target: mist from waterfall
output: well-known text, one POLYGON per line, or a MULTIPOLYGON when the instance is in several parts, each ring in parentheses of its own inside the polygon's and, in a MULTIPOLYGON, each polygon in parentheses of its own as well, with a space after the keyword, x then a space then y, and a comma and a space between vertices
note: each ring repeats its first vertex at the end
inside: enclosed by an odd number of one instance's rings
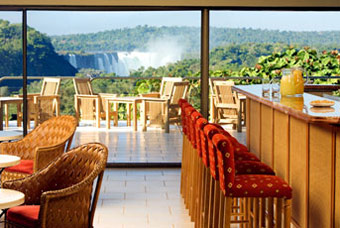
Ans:
POLYGON ((179 38, 159 38, 150 40, 146 45, 146 51, 118 52, 108 52, 79 54, 69 54, 64 57, 69 61, 71 65, 78 69, 85 68, 90 68, 102 71, 106 73, 114 73, 118 76, 129 76, 132 70, 137 70, 141 67, 147 68, 150 67, 156 68, 162 66, 181 60, 182 54, 184 49, 181 47, 179 38))

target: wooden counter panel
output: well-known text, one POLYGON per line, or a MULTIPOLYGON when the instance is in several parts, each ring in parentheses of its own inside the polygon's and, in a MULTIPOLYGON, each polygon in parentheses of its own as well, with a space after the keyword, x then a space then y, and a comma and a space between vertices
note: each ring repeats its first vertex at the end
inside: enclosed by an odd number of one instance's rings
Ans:
POLYGON ((268 165, 272 167, 273 165, 273 109, 268 106, 264 105, 261 105, 261 160, 268 165))
POLYGON ((260 130, 260 120, 261 114, 260 103, 252 100, 250 102, 250 109, 248 110, 252 110, 249 119, 250 120, 249 127, 249 145, 250 143, 249 147, 250 151, 257 155, 259 157, 261 157, 260 152, 260 135, 261 137, 260 130))
POLYGON ((331 223, 332 187, 332 175, 333 161, 332 157, 333 153, 332 136, 332 127, 328 125, 321 125, 311 124, 309 136, 310 136, 309 144, 310 154, 310 163, 309 174, 310 179, 309 188, 309 227, 312 228, 331 227, 331 223))
POLYGON ((273 167, 277 174, 279 176, 285 180, 287 181, 288 179, 288 161, 289 139, 288 135, 289 131, 289 116, 284 114, 284 113, 274 110, 274 163, 274 167, 273 167))
POLYGON ((333 227, 340 227, 340 127, 337 127, 336 130, 336 140, 335 144, 336 152, 335 150, 336 155, 335 156, 336 160, 335 167, 335 211, 334 222, 335 226, 333 227))
POLYGON ((289 150, 290 157, 289 182, 290 185, 293 189, 293 194, 292 205, 294 205, 292 208, 292 218, 302 227, 307 227, 307 210, 308 196, 307 192, 308 180, 308 169, 307 165, 308 157, 308 124, 305 122, 292 117, 290 119, 290 152, 289 150))

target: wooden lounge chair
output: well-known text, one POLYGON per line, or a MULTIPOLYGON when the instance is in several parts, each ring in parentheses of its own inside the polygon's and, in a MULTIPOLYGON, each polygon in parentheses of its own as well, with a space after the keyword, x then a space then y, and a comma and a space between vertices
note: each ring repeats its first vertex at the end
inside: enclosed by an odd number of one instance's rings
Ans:
POLYGON ((214 104, 216 112, 214 117, 213 115, 213 119, 215 123, 226 124, 232 124, 235 129, 238 124, 238 114, 240 105, 239 102, 240 102, 238 98, 236 93, 232 91, 232 87, 235 83, 232 81, 214 81, 213 83, 214 99, 214 104))
MULTIPOLYGON (((146 94, 141 94, 140 96, 144 97, 153 98, 158 98, 167 99, 170 97, 173 90, 174 84, 176 82, 181 82, 183 79, 180 77, 163 77, 161 83, 159 92, 154 92, 146 94)), ((157 118, 161 113, 161 107, 159 103, 151 103, 149 102, 145 104, 145 108, 146 116, 149 117, 150 123, 149 121, 149 126, 154 126, 158 127, 163 125, 159 118, 157 118)))
MULTIPOLYGON (((52 77, 45 77, 43 80, 41 92, 39 93, 33 93, 27 94, 28 104, 28 121, 27 126, 30 130, 30 121, 33 120, 34 122, 34 127, 50 118, 54 116, 59 116, 60 112, 60 97, 59 92, 61 79, 52 77)), ((18 121, 21 121, 23 114, 24 113, 20 113, 18 117, 18 121)), ((19 97, 23 97, 20 94, 19 97)))
POLYGON ((75 95, 75 105, 76 117, 79 122, 80 117, 83 120, 95 120, 98 128, 100 127, 100 120, 106 118, 106 111, 110 112, 109 116, 114 120, 114 125, 117 126, 118 124, 118 110, 106 110, 105 99, 118 96, 115 94, 111 94, 103 93, 95 94, 93 91, 90 79, 88 78, 74 78, 73 80, 76 94, 75 95))
POLYGON ((77 126, 77 120, 72 116, 60 116, 58 117, 53 117, 40 125, 34 129, 21 140, 13 142, 5 142, 0 144, 0 153, 18 156, 21 158, 20 164, 12 167, 6 168, 2 175, 1 174, 2 181, 16 179, 25 177, 47 166, 49 163, 69 149, 72 142, 73 136, 77 126))
POLYGON ((6 216, 5 227, 23 227, 46 228, 78 228, 93 227, 93 222, 96 206, 98 199, 104 171, 106 165, 108 154, 108 150, 104 145, 97 143, 90 143, 73 149, 61 156, 44 169, 26 178, 22 179, 4 182, 3 186, 8 189, 13 189, 25 193, 25 201, 24 205, 10 208, 7 212, 6 216), (97 178, 96 185, 93 184, 97 178))
POLYGON ((158 123, 163 129, 164 127, 167 134, 169 131, 169 124, 176 123, 180 123, 180 108, 178 102, 180 99, 184 99, 186 98, 189 86, 189 82, 174 82, 169 96, 165 96, 160 98, 151 98, 145 99, 145 106, 149 104, 149 108, 150 108, 149 112, 145 112, 143 119, 145 122, 148 116, 151 123, 158 123))

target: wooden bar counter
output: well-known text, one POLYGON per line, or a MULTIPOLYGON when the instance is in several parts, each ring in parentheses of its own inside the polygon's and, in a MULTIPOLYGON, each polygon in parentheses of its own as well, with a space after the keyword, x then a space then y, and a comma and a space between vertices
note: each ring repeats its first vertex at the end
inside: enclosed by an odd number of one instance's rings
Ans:
POLYGON ((247 96, 246 109, 247 145, 249 149, 260 157, 262 161, 272 166, 278 175, 286 180, 293 187, 292 218, 295 227, 325 228, 334 227, 340 227, 340 106, 340 102, 336 102, 331 108, 315 108, 310 105, 310 101, 327 99, 306 93, 300 98, 282 98, 262 97, 262 85, 251 85, 249 86, 234 86, 234 90, 247 96))

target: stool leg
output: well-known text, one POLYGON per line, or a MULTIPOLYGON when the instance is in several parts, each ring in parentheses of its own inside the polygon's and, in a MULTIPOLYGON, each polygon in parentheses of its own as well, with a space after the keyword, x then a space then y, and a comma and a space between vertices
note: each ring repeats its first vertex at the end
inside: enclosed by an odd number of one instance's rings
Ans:
POLYGON ((265 225, 266 212, 266 208, 265 206, 266 204, 266 200, 265 198, 261 198, 260 201, 260 227, 262 227, 260 228, 265 227, 266 223, 265 225))
POLYGON ((219 228, 223 228, 224 222, 224 214, 225 216, 224 210, 225 204, 224 200, 225 202, 225 197, 222 191, 220 191, 220 195, 219 210, 219 219, 218 226, 219 228))
POLYGON ((259 198, 256 198, 252 201, 254 201, 254 226, 252 227, 256 228, 259 228, 259 198))
POLYGON ((273 214, 274 210, 273 209, 273 199, 271 196, 270 199, 269 197, 267 201, 268 215, 268 220, 267 218, 268 223, 268 227, 273 227, 273 217, 274 219, 273 214))
POLYGON ((286 228, 290 228, 291 222, 291 200, 284 200, 284 226, 282 227, 286 228))
POLYGON ((225 197, 224 214, 224 228, 230 228, 231 222, 232 201, 232 198, 230 197, 225 197))
POLYGON ((203 172, 201 164, 200 158, 197 154, 197 161, 198 173, 197 190, 196 207, 196 216, 197 226, 200 227, 201 227, 201 199, 202 189, 203 175, 202 171, 203 172))
POLYGON ((214 181, 213 177, 212 177, 209 172, 210 179, 209 194, 209 202, 208 217, 209 221, 208 223, 208 227, 212 227, 213 223, 213 213, 214 209, 213 211, 214 202, 213 204, 214 200, 214 181))
POLYGON ((220 193, 219 182, 216 180, 214 180, 214 194, 213 211, 213 228, 218 227, 219 215, 220 217, 219 210, 220 197, 220 193))
POLYGON ((280 228, 282 225, 282 199, 278 198, 276 200, 277 204, 276 202, 275 215, 275 226, 276 228, 280 228))
POLYGON ((208 168, 204 166, 205 177, 204 190, 203 207, 203 223, 202 223, 204 228, 209 226, 209 208, 210 190, 210 175, 209 170, 208 168))

